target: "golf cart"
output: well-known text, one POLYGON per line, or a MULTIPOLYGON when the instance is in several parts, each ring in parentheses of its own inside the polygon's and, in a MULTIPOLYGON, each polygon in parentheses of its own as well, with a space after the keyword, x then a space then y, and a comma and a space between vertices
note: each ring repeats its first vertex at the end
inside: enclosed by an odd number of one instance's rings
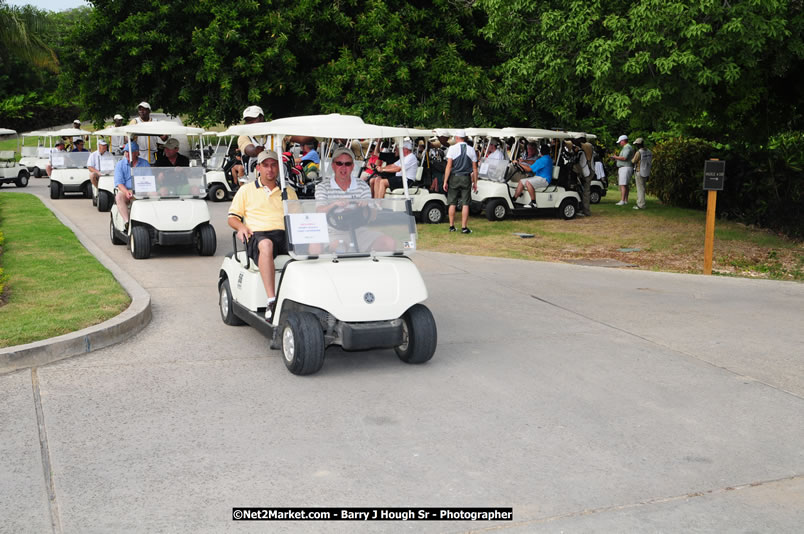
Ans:
MULTIPOLYGON (((98 187, 92 186, 92 203, 101 212, 106 212, 110 210, 115 198, 114 189, 114 170, 117 163, 123 156, 112 153, 111 143, 109 143, 109 149, 101 156, 99 172, 101 174, 98 180, 98 187)), ((112 127, 94 132, 94 134, 99 139, 103 136, 125 135, 116 128, 112 127)))
MULTIPOLYGON (((416 229, 408 194, 379 199, 317 201, 313 199, 288 200, 284 191, 287 187, 285 166, 279 165, 289 255, 275 258, 276 280, 276 305, 270 322, 264 319, 267 297, 259 271, 233 236, 234 251, 223 260, 218 279, 220 314, 227 325, 250 324, 271 340, 271 347, 281 349, 286 367, 292 374, 303 375, 316 373, 323 366, 326 346, 337 345, 348 351, 394 348, 400 360, 409 363, 424 363, 432 358, 437 344, 436 324, 430 311, 421 302, 427 298, 427 291, 421 276, 409 256, 416 249, 416 229)), ((359 117, 334 114, 280 119, 272 122, 231 127, 237 133, 272 136, 277 142, 285 135, 307 135, 326 138, 396 138, 399 148, 406 133, 404 129, 365 124, 359 117)))
MULTIPOLYGON (((578 193, 569 189, 559 178, 559 169, 554 166, 552 179, 549 186, 535 189, 536 199, 531 199, 526 188, 516 202, 512 199, 518 182, 511 178, 515 170, 514 164, 506 160, 490 160, 481 158, 478 163, 478 190, 471 193, 471 209, 476 212, 484 212, 489 221, 501 221, 511 214, 533 214, 549 210, 566 219, 575 218, 581 199, 578 193), (536 206, 535 210, 530 204, 531 200, 535 200, 536 206)), ((501 138, 513 137, 515 141, 511 152, 510 161, 516 161, 520 139, 568 139, 572 136, 565 132, 527 128, 504 128, 499 131, 501 138)))
MULTIPOLYGON (((13 183, 18 187, 27 187, 30 175, 28 170, 25 166, 16 160, 16 156, 14 150, 0 151, 0 187, 4 184, 9 183, 13 183)), ((18 133, 15 130, 0 128, 0 136, 7 135, 15 135, 18 133)))
MULTIPOLYGON (((203 199, 207 194, 204 168, 200 166, 180 167, 146 167, 137 165, 132 170, 134 200, 131 204, 129 222, 127 226, 115 203, 111 206, 110 237, 113 244, 127 244, 134 259, 144 259, 150 256, 152 246, 194 245, 199 254, 205 256, 214 255, 216 248, 216 234, 211 224, 207 204, 203 199)), ((202 129, 185 127, 171 122, 133 124, 121 128, 128 135, 171 135, 175 133, 198 134, 202 129)))
POLYGON ((20 163, 27 168, 31 176, 38 178, 46 176, 46 167, 49 162, 49 155, 51 151, 51 147, 45 146, 42 140, 48 136, 47 132, 34 131, 21 134, 21 143, 20 152, 21 156, 20 163), (25 139, 31 137, 37 137, 37 146, 25 146, 25 139))
POLYGON ((205 132, 204 135, 215 135, 217 138, 217 143, 214 147, 210 146, 208 150, 202 150, 203 165, 206 169, 206 176, 208 188, 208 199, 216 202, 220 202, 231 199, 234 195, 239 187, 235 185, 232 178, 231 171, 232 164, 228 156, 231 149, 232 143, 236 142, 236 137, 231 135, 228 143, 223 143, 224 136, 220 136, 217 132, 205 132))
MULTIPOLYGON (((591 181, 590 186, 590 203, 595 204, 599 203, 602 197, 606 196, 608 185, 608 180, 605 176, 601 179, 595 175, 591 181)), ((596 134, 592 134, 581 132, 566 132, 574 137, 573 138, 585 137, 590 141, 597 138, 596 134)))
MULTIPOLYGON (((91 145, 87 152, 65 152, 51 151, 50 156, 50 164, 52 168, 50 179, 50 199, 60 199, 67 193, 80 193, 85 198, 92 198, 93 192, 87 168, 87 163, 91 150, 91 145)), ((88 136, 91 132, 74 128, 67 128, 46 133, 51 137, 67 137, 71 138, 88 136)))

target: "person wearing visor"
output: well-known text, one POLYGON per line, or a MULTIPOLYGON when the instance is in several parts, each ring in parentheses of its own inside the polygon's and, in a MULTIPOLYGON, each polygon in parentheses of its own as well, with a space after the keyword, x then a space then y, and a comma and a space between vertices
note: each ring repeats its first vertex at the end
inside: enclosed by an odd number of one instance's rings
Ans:
POLYGON ((116 204, 121 216, 125 223, 125 231, 128 232, 129 214, 129 207, 132 201, 134 194, 134 186, 132 173, 132 169, 136 167, 151 167, 146 159, 139 156, 140 150, 138 143, 134 141, 129 141, 124 148, 124 157, 116 164, 114 174, 114 184, 118 191, 116 195, 116 204))
MULTIPOLYGON (((272 320, 276 302, 274 258, 278 255, 288 253, 287 248, 281 190, 279 183, 279 158, 274 150, 263 150, 257 157, 257 179, 254 183, 240 187, 232 200, 228 213, 228 225, 237 232, 237 238, 246 244, 247 254, 258 266, 268 299, 265 314, 266 321, 272 320)), ((287 188, 287 200, 298 200, 297 196, 293 188, 287 188)))

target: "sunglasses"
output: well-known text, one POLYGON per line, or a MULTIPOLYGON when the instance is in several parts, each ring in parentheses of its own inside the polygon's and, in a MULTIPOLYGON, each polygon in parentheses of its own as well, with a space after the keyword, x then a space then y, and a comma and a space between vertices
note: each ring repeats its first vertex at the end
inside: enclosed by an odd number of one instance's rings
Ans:
POLYGON ((353 164, 353 162, 348 162, 336 161, 335 160, 334 165, 339 167, 344 166, 351 167, 353 164))

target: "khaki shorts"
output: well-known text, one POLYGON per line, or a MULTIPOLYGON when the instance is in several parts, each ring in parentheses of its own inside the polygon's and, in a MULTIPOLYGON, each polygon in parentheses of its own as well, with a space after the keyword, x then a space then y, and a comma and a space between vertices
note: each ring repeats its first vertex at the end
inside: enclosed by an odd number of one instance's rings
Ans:
POLYGON ((468 206, 471 198, 471 191, 472 181, 470 175, 452 175, 449 179, 447 184, 448 188, 447 193, 447 205, 456 205, 460 202, 461 206, 468 206))

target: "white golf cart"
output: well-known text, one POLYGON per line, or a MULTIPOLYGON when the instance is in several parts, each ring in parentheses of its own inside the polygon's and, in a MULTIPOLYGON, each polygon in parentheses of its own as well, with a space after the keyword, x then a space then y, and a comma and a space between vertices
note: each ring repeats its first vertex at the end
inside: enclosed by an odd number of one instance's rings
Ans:
MULTIPOLYGON (((26 166, 16 160, 16 155, 14 150, 5 150, 0 152, 0 188, 4 184, 13 183, 18 187, 27 187, 30 174, 26 166)), ((18 135, 15 130, 0 128, 0 136, 11 135, 18 135)))
MULTIPOLYGON (((110 237, 113 244, 128 244, 132 256, 138 260, 150 257, 152 246, 194 245, 199 254, 205 256, 214 255, 216 248, 216 234, 211 224, 208 207, 203 199, 207 194, 204 168, 200 166, 180 167, 151 167, 137 166, 132 169, 135 200, 131 203, 129 225, 125 223, 115 203, 111 206, 110 237)), ((156 122, 126 126, 121 128, 128 135, 151 135, 198 134, 202 129, 185 127, 172 122, 156 122)))
MULTIPOLYGON (((50 177, 50 199, 60 199, 67 193, 79 193, 85 198, 92 198, 93 192, 87 168, 87 161, 92 150, 91 141, 87 152, 64 152, 52 151, 49 156, 52 169, 50 177)), ((51 137, 66 137, 71 138, 88 136, 92 133, 85 130, 73 128, 67 128, 46 133, 51 137)))
MULTIPOLYGON (((591 181, 590 186, 590 203, 595 204, 599 203, 602 197, 606 196, 608 185, 608 180, 605 176, 602 180, 595 175, 591 181)), ((572 135, 574 139, 585 137, 590 141, 597 138, 596 134, 591 134, 583 132, 567 132, 568 134, 572 135)))
MULTIPOLYGON (((224 258, 218 280, 220 312, 224 323, 231 325, 251 324, 271 340, 271 348, 281 348, 285 365, 292 374, 303 375, 315 373, 323 366, 326 346, 337 345, 348 351, 394 348, 399 358, 408 363, 422 363, 432 359, 437 343, 436 324, 430 311, 422 303, 428 296, 421 275, 409 257, 416 247, 416 229, 408 194, 391 198, 320 202, 313 199, 283 200, 289 255, 276 257, 276 307, 270 322, 263 319, 267 298, 259 271, 235 240, 233 253, 224 258)), ((284 135, 306 135, 328 138, 395 138, 400 148, 406 130, 365 124, 359 117, 334 114, 280 119, 272 122, 231 127, 237 133, 272 136, 276 143, 284 135)), ((287 187, 284 166, 279 165, 282 190, 287 187)))
MULTIPOLYGON (((471 192, 471 209, 476 212, 484 212, 489 221, 501 221, 511 214, 533 214, 548 210, 555 212, 565 219, 575 218, 581 200, 579 194, 560 184, 558 179, 559 169, 554 166, 552 179, 549 186, 535 189, 535 199, 531 199, 526 188, 515 203, 513 195, 519 182, 511 178, 515 168, 508 160, 490 160, 481 158, 478 163, 478 191, 471 192), (531 200, 535 200, 536 208, 530 207, 531 200)), ((504 128, 498 131, 502 138, 514 137, 514 141, 509 160, 514 162, 518 156, 519 140, 523 138, 532 140, 543 139, 568 139, 572 136, 566 132, 526 128, 504 128)))
POLYGON ((21 141, 20 152, 21 156, 20 163, 27 168, 31 176, 37 178, 46 177, 46 167, 49 162, 50 146, 46 146, 42 139, 49 139, 47 132, 36 131, 21 133, 21 141), (37 146, 26 146, 25 139, 35 137, 37 146))
POLYGON ((236 142, 236 137, 230 135, 228 142, 224 142, 226 136, 221 136, 216 132, 205 132, 203 136, 210 137, 214 136, 216 142, 215 146, 210 144, 208 148, 202 151, 203 164, 206 170, 206 174, 208 189, 208 199, 217 202, 221 202, 231 199, 237 191, 237 187, 231 180, 231 175, 227 176, 227 169, 225 168, 229 162, 227 158, 233 142, 236 142))
MULTIPOLYGON (((115 196, 114 177, 114 169, 118 161, 123 158, 122 154, 114 154, 111 141, 109 143, 109 149, 101 158, 101 167, 99 170, 101 174, 98 180, 98 187, 93 186, 92 200, 94 205, 101 212, 105 212, 109 211, 114 203, 115 196)), ((114 136, 124 136, 125 134, 121 128, 110 127, 94 132, 96 137, 108 136, 110 140, 114 136)))

